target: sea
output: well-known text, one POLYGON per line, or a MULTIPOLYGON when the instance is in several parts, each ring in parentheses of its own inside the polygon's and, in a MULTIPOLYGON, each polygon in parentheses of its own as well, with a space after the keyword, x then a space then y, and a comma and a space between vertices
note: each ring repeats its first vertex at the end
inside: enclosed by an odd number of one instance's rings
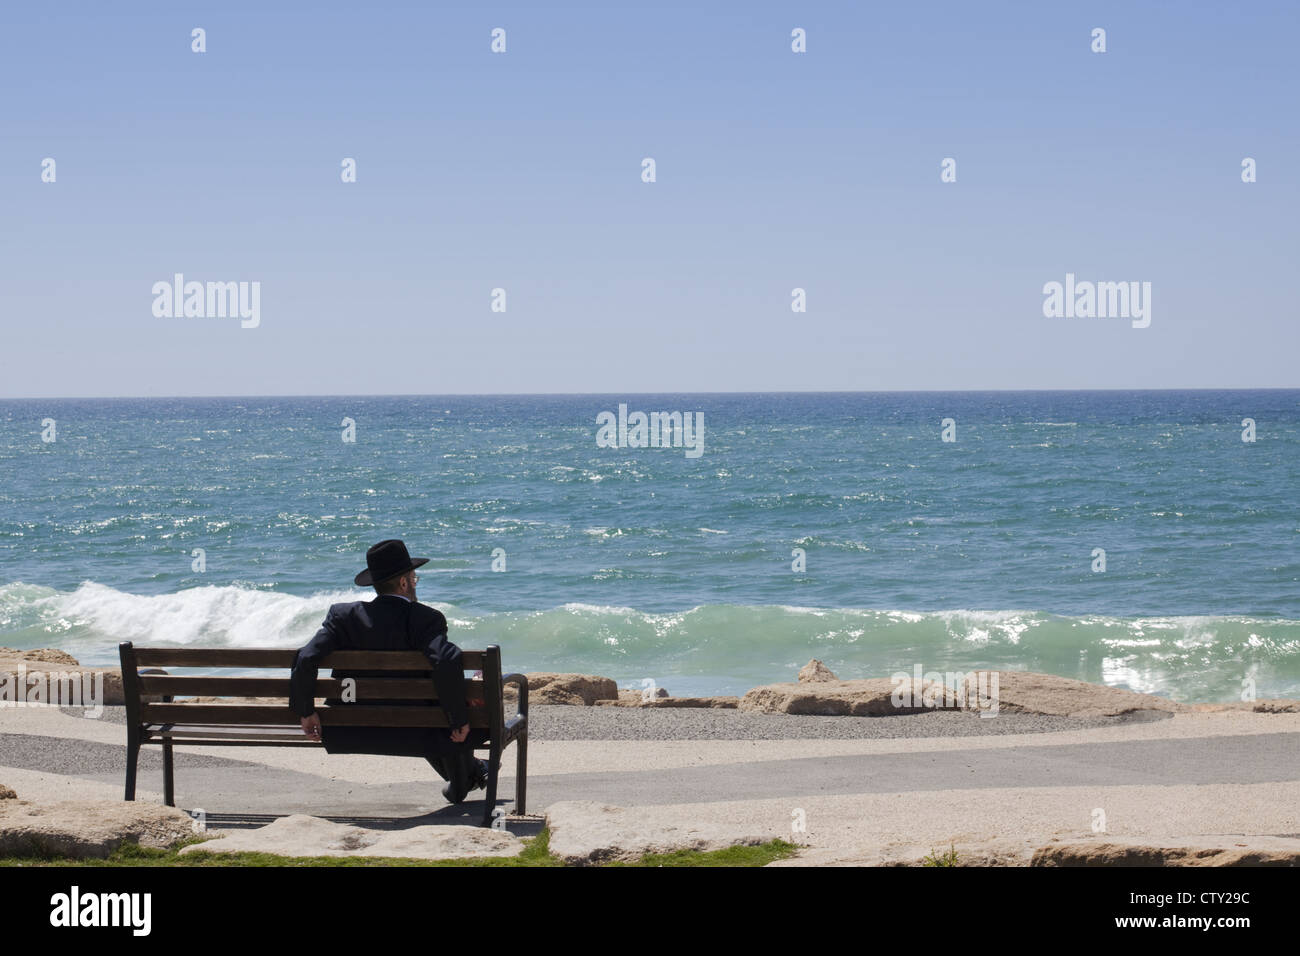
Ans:
POLYGON ((331 603, 374 597, 352 583, 369 545, 394 536, 423 558, 417 595, 447 614, 451 639, 466 649, 500 644, 507 670, 594 673, 680 695, 739 694, 758 684, 790 680, 813 657, 844 678, 996 668, 1039 671, 1193 702, 1300 696, 1300 390, 1164 391, 1104 391, 84 399, 0 401, 0 646, 63 648, 87 664, 116 664, 119 644, 293 648, 311 639, 331 603), (637 412, 688 414, 701 425, 698 451, 673 444, 671 427, 643 448, 637 412), (630 426, 601 435, 601 423, 622 417, 630 426))

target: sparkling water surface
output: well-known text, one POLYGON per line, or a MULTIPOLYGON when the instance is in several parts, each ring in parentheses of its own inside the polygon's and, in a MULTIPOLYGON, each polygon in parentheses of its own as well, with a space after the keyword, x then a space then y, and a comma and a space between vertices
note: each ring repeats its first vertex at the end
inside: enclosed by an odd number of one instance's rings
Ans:
POLYGON ((1258 696, 1300 696, 1300 390, 1197 391, 42 400, 0 401, 0 645, 63 647, 90 664, 116 661, 116 642, 291 647, 310 638, 330 602, 368 597, 351 583, 370 543, 397 536, 430 562, 421 570, 420 599, 443 608, 462 647, 501 643, 510 669, 600 672, 637 687, 648 677, 675 693, 738 693, 760 683, 787 679, 812 656, 846 677, 993 666, 1039 670, 1190 700, 1236 700, 1252 680, 1258 696), (600 448, 596 442, 598 413, 628 409, 703 413, 704 454, 690 459, 681 448, 600 448), (1241 441, 1245 417, 1256 421, 1256 442, 1241 441), (955 421, 956 442, 941 441, 941 421, 955 421), (56 442, 41 441, 44 419, 55 419, 56 442), (342 441, 345 417, 355 421, 356 443, 342 441), (806 572, 792 571, 795 548, 806 554, 806 572), (504 550, 506 571, 492 571, 494 549, 504 550), (1105 572, 1094 571, 1094 549, 1105 549, 1105 572), (205 551, 206 570, 193 570, 195 548, 205 551))

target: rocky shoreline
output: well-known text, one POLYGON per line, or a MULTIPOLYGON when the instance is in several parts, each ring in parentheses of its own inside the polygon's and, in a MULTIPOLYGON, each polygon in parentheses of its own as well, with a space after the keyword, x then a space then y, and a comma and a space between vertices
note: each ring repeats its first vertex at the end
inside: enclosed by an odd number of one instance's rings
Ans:
MULTIPOLYGON (((728 709, 767 714, 870 717, 904 715, 940 710, 989 711, 989 690, 995 687, 996 712, 1072 717, 1120 716, 1137 712, 1186 713, 1241 711, 1260 713, 1299 713, 1300 700, 1275 698, 1232 702, 1184 703, 1153 695, 1047 674, 1024 671, 980 671, 961 676, 957 686, 917 675, 902 682, 893 678, 840 679, 819 660, 813 659, 799 671, 796 681, 757 686, 741 696, 673 696, 664 688, 620 689, 614 679, 591 674, 540 672, 527 674, 530 704, 637 708, 728 709)), ((0 646, 0 688, 17 689, 22 677, 37 671, 102 680, 104 706, 124 704, 120 669, 84 666, 64 651, 50 648, 23 651, 0 646)), ((514 687, 506 687, 507 705, 515 696, 514 687)), ((267 703, 275 698, 256 698, 267 703)))

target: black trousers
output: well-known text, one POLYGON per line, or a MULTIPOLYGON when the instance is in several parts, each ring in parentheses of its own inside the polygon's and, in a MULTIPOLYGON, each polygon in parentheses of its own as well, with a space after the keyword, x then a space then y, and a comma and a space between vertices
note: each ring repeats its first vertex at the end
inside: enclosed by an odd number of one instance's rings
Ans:
POLYGON ((327 753, 359 753, 398 756, 423 756, 444 780, 466 780, 471 778, 475 762, 473 748, 484 744, 488 738, 487 729, 472 729, 466 741, 458 744, 450 740, 450 732, 445 728, 404 728, 334 727, 324 726, 322 730, 322 743, 327 753))

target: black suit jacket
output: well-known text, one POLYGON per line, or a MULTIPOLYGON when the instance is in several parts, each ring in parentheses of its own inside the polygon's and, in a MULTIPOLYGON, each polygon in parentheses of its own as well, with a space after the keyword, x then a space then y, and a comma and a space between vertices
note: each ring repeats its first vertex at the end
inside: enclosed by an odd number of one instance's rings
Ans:
MULTIPOLYGON (((291 672, 290 708, 302 718, 315 713, 314 690, 320 660, 334 650, 419 650, 429 660, 439 700, 452 729, 467 724, 468 714, 464 691, 464 675, 461 650, 448 640, 446 616, 434 608, 393 595, 381 595, 370 601, 335 604, 331 606, 320 629, 310 642, 299 651, 291 672)), ((346 671, 335 668, 331 676, 335 678, 382 676, 429 677, 430 671, 346 671)), ((342 737, 322 727, 322 740, 330 750, 328 736, 342 737)), ((340 731, 373 730, 369 728, 335 728, 340 731)))

